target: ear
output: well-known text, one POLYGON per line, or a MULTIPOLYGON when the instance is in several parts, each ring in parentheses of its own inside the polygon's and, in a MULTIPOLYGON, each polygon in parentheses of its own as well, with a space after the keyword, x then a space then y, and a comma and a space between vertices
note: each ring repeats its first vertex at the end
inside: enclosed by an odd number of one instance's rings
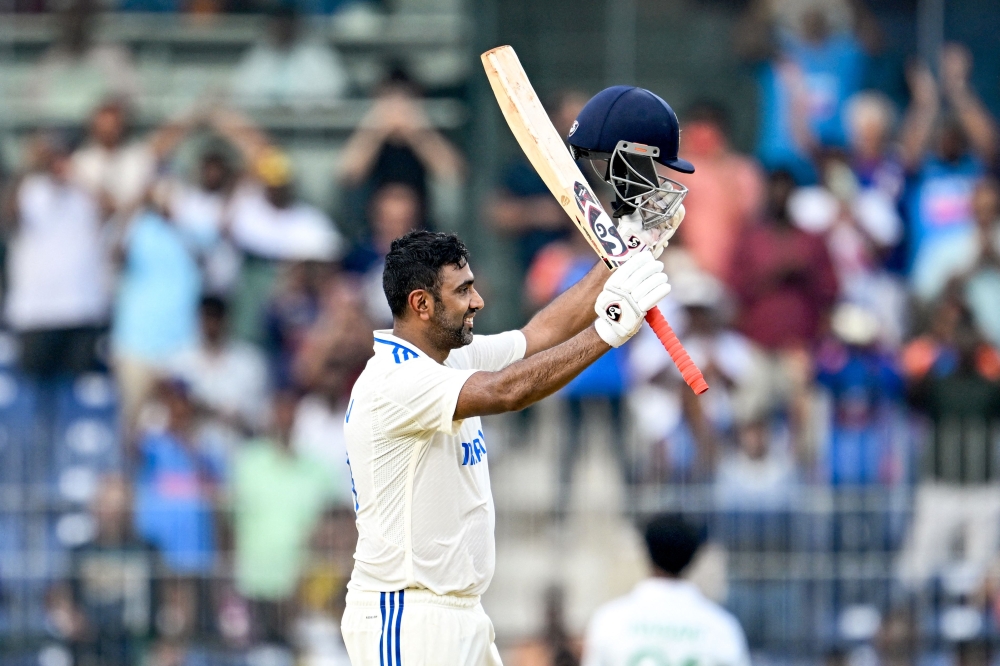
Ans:
POLYGON ((427 322, 432 316, 434 311, 434 299, 432 295, 428 290, 420 289, 416 289, 409 294, 408 299, 408 305, 411 311, 420 319, 427 322))

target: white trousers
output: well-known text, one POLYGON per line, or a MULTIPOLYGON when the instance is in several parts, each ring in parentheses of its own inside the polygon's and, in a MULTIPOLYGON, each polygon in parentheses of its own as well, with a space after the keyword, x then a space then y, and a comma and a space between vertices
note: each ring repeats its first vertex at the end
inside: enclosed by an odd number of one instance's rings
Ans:
POLYGON ((1000 551, 1000 484, 964 486, 938 483, 924 483, 917 487, 912 527, 901 555, 900 575, 904 583, 914 588, 924 584, 954 557, 953 552, 956 544, 961 544, 961 560, 984 572, 1000 551))
POLYGON ((368 592, 348 591, 342 623, 342 634, 352 666, 503 666, 496 647, 493 625, 483 609, 479 597, 440 596, 426 590, 408 589, 394 592, 368 592))

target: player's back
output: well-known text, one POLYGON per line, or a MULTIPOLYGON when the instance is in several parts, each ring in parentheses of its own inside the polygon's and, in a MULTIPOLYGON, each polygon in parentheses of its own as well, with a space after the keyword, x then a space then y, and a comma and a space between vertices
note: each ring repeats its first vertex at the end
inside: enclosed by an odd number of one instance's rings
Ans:
POLYGON ((749 666, 749 659, 745 637, 738 623, 730 613, 702 595, 693 584, 675 579, 651 578, 639 583, 633 591, 603 606, 595 613, 587 632, 584 666, 629 666, 637 664, 705 664, 713 666, 749 666))

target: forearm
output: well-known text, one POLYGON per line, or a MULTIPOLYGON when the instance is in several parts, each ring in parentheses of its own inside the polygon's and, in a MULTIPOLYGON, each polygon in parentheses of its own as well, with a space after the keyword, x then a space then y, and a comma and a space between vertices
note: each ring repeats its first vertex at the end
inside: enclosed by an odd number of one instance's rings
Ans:
POLYGON ((973 150, 986 162, 992 162, 996 149, 997 134, 995 125, 989 114, 975 95, 970 89, 964 87, 949 93, 949 101, 969 139, 973 150))
POLYGON ((611 273, 600 260, 582 279, 536 314, 522 330, 527 342, 525 357, 527 357, 565 342, 582 331, 595 321, 594 303, 611 273))
POLYGON ((584 369, 609 350, 610 346, 601 339, 593 327, 589 327, 564 343, 517 362, 498 372, 478 372, 472 375, 462 389, 456 407, 454 419, 459 420, 469 417, 501 413, 520 410, 552 394, 567 384, 584 369))
POLYGON ((900 138, 901 146, 901 155, 904 168, 908 171, 914 171, 920 164, 938 115, 938 104, 924 105, 910 110, 905 118, 900 138))
POLYGON ((464 174, 464 160, 458 152, 446 138, 434 130, 428 129, 422 131, 414 132, 407 136, 407 140, 419 159, 431 172, 436 177, 443 180, 460 180, 464 174))
POLYGON ((355 132, 344 147, 339 158, 337 173, 338 179, 349 186, 355 186, 361 183, 371 170, 386 139, 386 133, 381 129, 363 127, 355 132))

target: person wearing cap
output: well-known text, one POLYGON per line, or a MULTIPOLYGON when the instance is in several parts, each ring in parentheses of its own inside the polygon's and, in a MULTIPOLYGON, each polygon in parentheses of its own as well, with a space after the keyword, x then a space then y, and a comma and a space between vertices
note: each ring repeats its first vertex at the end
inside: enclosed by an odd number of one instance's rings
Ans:
POLYGON ((633 591, 599 608, 591 619, 585 637, 582 666, 632 666, 638 664, 710 664, 714 666, 749 666, 750 660, 745 635, 737 620, 727 611, 704 596, 696 586, 682 578, 703 543, 700 533, 679 517, 665 514, 653 518, 646 526, 644 536, 651 563, 651 575, 636 586, 633 591))

